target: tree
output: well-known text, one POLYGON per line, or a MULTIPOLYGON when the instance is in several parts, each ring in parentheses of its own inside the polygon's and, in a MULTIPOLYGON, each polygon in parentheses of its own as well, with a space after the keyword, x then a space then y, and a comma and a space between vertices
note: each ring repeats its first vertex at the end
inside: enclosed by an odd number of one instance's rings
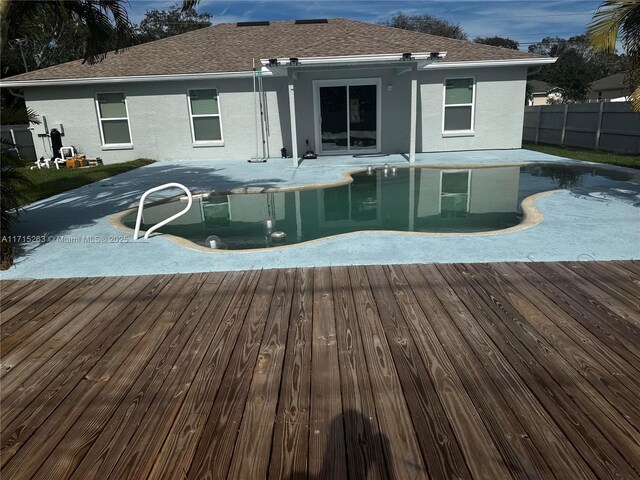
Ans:
MULTIPOLYGON (((0 173, 1 177, 0 186, 0 269, 6 269, 11 265, 13 257, 13 246, 7 237, 10 227, 17 222, 20 206, 25 202, 21 194, 25 187, 29 187, 31 183, 28 178, 24 175, 22 167, 24 166, 13 143, 2 137, 0 141, 1 148, 0 159, 0 173)), ((39 121, 34 111, 21 108, 13 109, 3 108, 0 112, 0 123, 5 124, 25 123, 38 124, 39 121)))
POLYGON ((594 62, 586 59, 577 50, 569 49, 560 54, 555 64, 551 65, 553 68, 549 69, 546 76, 546 81, 555 87, 554 91, 562 94, 562 102, 564 103, 584 101, 589 93, 591 83, 604 75, 594 62))
POLYGON ((409 15, 399 11, 391 18, 381 22, 382 25, 425 33, 440 36, 463 40, 468 40, 467 35, 459 24, 452 23, 444 19, 441 19, 428 14, 416 15, 409 15))
MULTIPOLYGON (((0 0, 0 49, 4 58, 5 51, 11 41, 21 39, 24 34, 27 40, 37 33, 37 27, 29 26, 33 18, 48 19, 41 27, 46 29, 53 25, 68 25, 75 22, 86 27, 86 35, 75 39, 79 43, 83 60, 93 64, 103 59, 108 51, 113 49, 117 52, 132 43, 133 29, 122 0, 63 0, 34 2, 17 2, 13 0, 0 0)), ((3 267, 10 265, 13 257, 13 246, 5 237, 11 224, 16 221, 21 200, 19 196, 19 185, 26 185, 24 176, 18 167, 20 160, 9 144, 3 141, 0 156, 0 209, 2 216, 0 227, 0 255, 3 267)), ((36 114, 23 105, 9 109, 3 100, 0 110, 0 122, 4 124, 21 121, 32 123, 37 122, 36 114)))
MULTIPOLYGON (((70 0, 17 2, 13 0, 0 0, 0 13, 1 33, 0 48, 4 50, 9 41, 17 39, 23 32, 14 26, 28 25, 31 18, 44 18, 48 22, 41 27, 47 29, 51 25, 62 24, 67 25, 74 22, 78 22, 86 27, 85 31, 86 35, 81 40, 82 56, 83 60, 89 63, 94 63, 103 59, 109 50, 115 50, 116 53, 132 44, 134 32, 133 26, 129 20, 124 0, 70 0)), ((28 37, 35 32, 30 31, 28 37)))
POLYGON ((603 77, 624 71, 627 67, 627 57, 613 53, 598 52, 594 50, 586 35, 579 35, 565 39, 557 37, 546 37, 540 42, 529 46, 529 53, 558 57, 556 63, 537 69, 531 74, 529 78, 540 80, 551 84, 557 87, 556 91, 563 94, 562 102, 583 101, 588 93, 592 82, 603 77))
POLYGON ((629 60, 629 69, 625 79, 630 89, 633 107, 636 112, 640 112, 640 2, 636 0, 607 0, 602 3, 594 15, 587 32, 590 41, 594 49, 598 52, 614 53, 616 46, 616 41, 620 39, 627 53, 629 60))
POLYGON ((499 47, 516 50, 519 48, 519 44, 517 41, 503 37, 495 36, 493 37, 478 37, 474 39, 475 44, 476 43, 499 47))
POLYGON ((198 13, 192 8, 182 10, 180 4, 176 4, 171 6, 168 10, 148 10, 140 23, 136 28, 137 42, 142 43, 184 33, 206 27, 211 25, 212 15, 209 13, 198 13))
POLYGON ((0 76, 5 77, 54 65, 82 58, 84 53, 84 43, 88 33, 86 25, 76 20, 50 20, 40 11, 32 11, 30 15, 23 18, 11 33, 12 39, 8 41, 2 53, 2 67, 0 76))

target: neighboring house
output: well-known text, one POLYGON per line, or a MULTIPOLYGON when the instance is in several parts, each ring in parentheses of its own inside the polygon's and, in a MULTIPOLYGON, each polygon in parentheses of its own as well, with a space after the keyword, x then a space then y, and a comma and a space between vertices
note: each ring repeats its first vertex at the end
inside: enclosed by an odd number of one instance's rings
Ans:
POLYGON ((531 99, 527 99, 527 105, 532 106, 538 106, 561 102, 562 98, 562 94, 554 90, 555 87, 546 82, 535 80, 529 80, 527 84, 532 97, 531 99))
POLYGON ((587 96, 588 101, 628 101, 630 93, 628 88, 625 84, 625 73, 619 73, 594 81, 591 85, 591 91, 587 96))
POLYGON ((7 78, 1 86, 23 89, 27 105, 47 121, 33 131, 38 156, 52 155, 47 133, 55 127, 64 132, 63 142, 90 156, 101 156, 107 161, 123 161, 136 158, 225 160, 257 157, 279 157, 282 146, 297 159, 307 150, 306 141, 318 154, 407 153, 412 161, 416 152, 521 148, 527 68, 556 60, 517 51, 345 19, 313 20, 222 24, 136 46, 91 66, 79 60, 7 78), (253 93, 255 80, 263 89, 263 95, 253 93), (256 78, 251 70, 255 61, 260 77, 256 78))

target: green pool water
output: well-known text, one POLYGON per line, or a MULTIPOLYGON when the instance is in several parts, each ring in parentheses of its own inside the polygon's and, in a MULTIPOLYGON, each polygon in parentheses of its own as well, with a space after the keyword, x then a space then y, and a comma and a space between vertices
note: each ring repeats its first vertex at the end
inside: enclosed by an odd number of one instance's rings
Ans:
MULTIPOLYGON (((376 230, 407 232, 462 233, 501 230, 518 224, 522 221, 521 200, 533 194, 560 188, 569 189, 572 193, 603 201, 612 196, 620 196, 629 201, 638 200, 638 182, 631 173, 603 168, 544 164, 524 167, 513 166, 464 169, 407 168, 382 168, 354 174, 352 183, 335 187, 256 194, 209 195, 196 197, 188 213, 158 230, 208 247, 214 238, 218 248, 235 250, 263 248, 294 244, 351 232, 376 230)), ((185 207, 185 199, 145 207, 143 214, 143 231, 185 207)), ((124 223, 132 229, 135 225, 135 213, 125 217, 124 223)))

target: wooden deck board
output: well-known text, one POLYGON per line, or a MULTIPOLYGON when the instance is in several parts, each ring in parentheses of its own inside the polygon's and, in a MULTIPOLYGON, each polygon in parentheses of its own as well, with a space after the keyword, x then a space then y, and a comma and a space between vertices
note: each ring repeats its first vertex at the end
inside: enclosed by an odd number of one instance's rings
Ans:
POLYGON ((0 359, 0 465, 2 478, 133 478, 410 479, 640 479, 640 262, 568 262, 536 264, 455 264, 320 268, 123 278, 97 278, 42 281, 3 281, 0 285, 1 354, 0 359))

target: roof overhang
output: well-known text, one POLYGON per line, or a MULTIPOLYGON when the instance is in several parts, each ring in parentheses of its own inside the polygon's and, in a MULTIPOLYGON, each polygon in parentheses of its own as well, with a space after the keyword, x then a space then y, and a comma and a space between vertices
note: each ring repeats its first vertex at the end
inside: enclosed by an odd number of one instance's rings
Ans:
MULTIPOLYGON (((0 88, 17 88, 39 86, 59 86, 120 83, 125 82, 130 83, 147 82, 195 80, 201 80, 235 78, 250 78, 254 75, 254 71, 245 71, 241 72, 221 72, 205 73, 150 75, 102 77, 70 78, 55 79, 0 81, 0 88)), ((263 75, 268 76, 273 74, 268 71, 263 71, 263 75)))
POLYGON ((498 67, 521 66, 535 66, 555 63, 558 59, 555 57, 542 57, 540 58, 529 58, 519 59, 497 60, 474 61, 446 62, 436 62, 428 64, 423 67, 424 70, 449 69, 462 68, 475 68, 498 67))
MULTIPOLYGON (((262 66, 261 71, 263 76, 279 76, 286 75, 289 68, 350 65, 385 64, 392 66, 415 64, 418 70, 520 66, 531 66, 551 64, 558 60, 554 57, 522 59, 455 62, 442 62, 447 52, 421 52, 408 54, 387 54, 348 56, 280 58, 274 59, 277 63, 273 65, 273 59, 260 59, 262 66)), ((0 88, 17 88, 43 86, 63 86, 101 84, 108 84, 171 81, 246 78, 251 78, 254 74, 253 70, 240 72, 222 72, 150 75, 51 79, 0 81, 0 88)))

